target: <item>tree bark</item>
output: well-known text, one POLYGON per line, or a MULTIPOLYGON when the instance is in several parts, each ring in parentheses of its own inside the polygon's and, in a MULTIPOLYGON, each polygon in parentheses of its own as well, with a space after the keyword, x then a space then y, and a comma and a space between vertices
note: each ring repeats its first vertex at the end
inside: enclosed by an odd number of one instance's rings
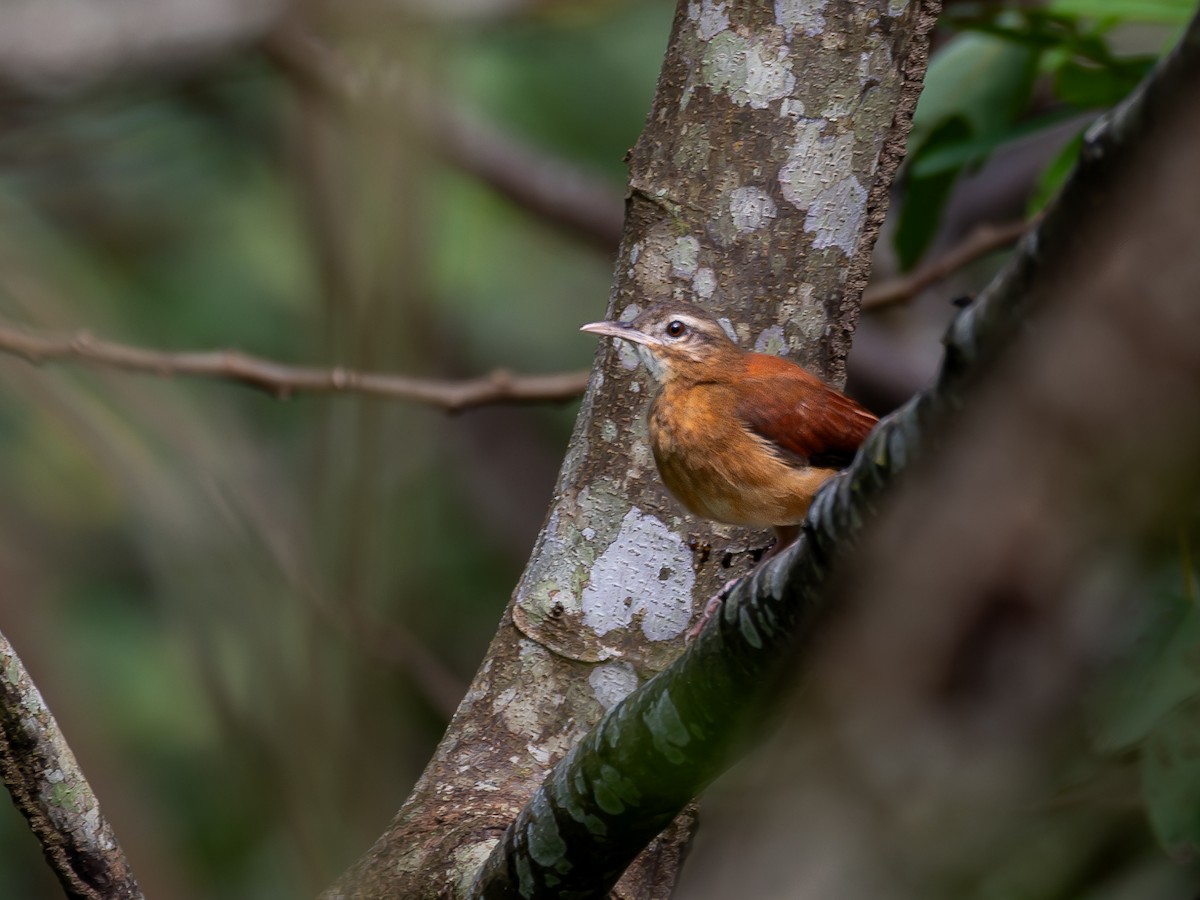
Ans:
MULTIPOLYGON (((829 0, 823 3, 680 2, 647 127, 633 150, 625 229, 608 313, 629 316, 643 305, 672 297, 692 300, 717 313, 744 346, 793 356, 839 382, 869 263, 924 71, 937 0, 829 0)), ((606 344, 600 348, 546 523, 478 674, 427 769, 387 831, 326 897, 465 898, 481 865, 547 773, 610 708, 679 655, 690 620, 722 582, 753 565, 764 537, 692 521, 664 494, 645 440, 644 411, 651 387, 631 356, 606 344)), ((622 898, 668 897, 693 826, 685 815, 633 864, 615 889, 622 898)))

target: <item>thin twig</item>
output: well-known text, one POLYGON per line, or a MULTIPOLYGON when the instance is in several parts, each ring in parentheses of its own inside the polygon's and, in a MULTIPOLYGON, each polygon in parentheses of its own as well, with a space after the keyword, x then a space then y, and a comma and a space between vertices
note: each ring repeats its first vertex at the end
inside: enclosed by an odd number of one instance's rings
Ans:
POLYGON ((385 68, 355 67, 328 45, 295 24, 283 24, 267 35, 261 46, 268 59, 303 90, 336 104, 356 103, 368 97, 400 97, 407 104, 410 121, 456 165, 543 219, 565 226, 609 254, 615 252, 621 236, 624 213, 621 194, 600 179, 554 155, 539 150, 487 124, 434 93, 393 60, 388 61, 385 68))
POLYGON ((67 897, 91 900, 140 900, 143 895, 89 784, 85 779, 54 718, 8 640, 0 632, 0 774, 16 806, 26 818, 67 897))
POLYGON ((926 289, 987 254, 1014 243, 1031 228, 1036 220, 1018 220, 999 224, 984 223, 977 226, 961 241, 941 256, 903 276, 885 280, 868 286, 864 293, 863 310, 872 310, 910 300, 926 289))
MULTIPOLYGON (((52 361, 66 361, 168 377, 179 375, 223 379, 262 390, 283 400, 297 393, 358 393, 423 403, 454 412, 485 405, 571 401, 581 395, 587 383, 587 371, 520 376, 501 369, 474 379, 444 380, 361 372, 337 366, 330 368, 289 365, 231 350, 174 353, 140 348, 97 339, 85 330, 70 336, 36 335, 0 326, 0 352, 21 357, 34 364, 52 361)), ((905 301, 975 259, 1018 239, 1034 222, 1021 222, 980 226, 950 252, 908 275, 868 287, 864 297, 864 306, 871 309, 905 301)))
POLYGON ((299 393, 359 393, 424 403, 453 412, 488 404, 562 402, 576 398, 584 391, 589 373, 585 371, 522 376, 500 369, 475 379, 443 380, 361 372, 340 367, 326 368, 288 365, 230 350, 173 353, 140 348, 97 339, 84 330, 70 336, 42 336, 0 327, 0 352, 15 355, 35 364, 53 361, 71 361, 92 366, 170 377, 180 375, 222 379, 265 391, 282 400, 299 393))

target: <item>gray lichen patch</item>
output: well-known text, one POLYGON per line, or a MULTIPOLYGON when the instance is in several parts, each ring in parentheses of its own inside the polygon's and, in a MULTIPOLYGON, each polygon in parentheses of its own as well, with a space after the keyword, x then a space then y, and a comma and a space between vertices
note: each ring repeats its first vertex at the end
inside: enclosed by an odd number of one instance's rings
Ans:
POLYGON ((858 69, 859 87, 866 88, 873 84, 879 84, 894 81, 896 77, 895 67, 891 45, 880 34, 873 32, 867 36, 865 49, 860 53, 858 69))
POLYGON ((826 189, 854 174, 854 160, 855 138, 852 133, 832 133, 832 123, 823 120, 801 122, 796 128, 794 140, 789 148, 787 160, 779 170, 779 181, 783 197, 797 209, 806 211, 826 189))
POLYGON ((700 251, 700 241, 692 235, 686 235, 677 238, 670 254, 670 259, 673 275, 677 277, 691 278, 697 270, 700 251))
POLYGON ((535 734, 547 719, 545 715, 547 707, 552 708, 562 703, 563 697, 554 684, 553 660, 549 652, 534 642, 525 640, 519 644, 518 660, 525 687, 519 690, 515 687, 509 687, 492 698, 492 712, 502 720, 509 731, 524 736, 535 734))
POLYGON ((812 247, 819 250, 835 247, 842 250, 848 257, 854 253, 861 235, 866 213, 867 191, 856 178, 850 177, 831 186, 818 194, 808 209, 804 225, 805 231, 813 234, 812 247))
POLYGON ((466 896, 480 869, 498 842, 499 838, 490 838, 462 846, 451 852, 452 868, 458 873, 456 883, 460 896, 466 896))
POLYGON ((618 361, 622 368, 631 371, 635 371, 640 364, 641 360, 634 346, 626 341, 619 341, 616 345, 616 350, 618 361))
MULTIPOLYGON (((626 370, 635 371, 640 364, 640 358, 634 347, 628 341, 615 341, 614 344, 619 364, 626 370)), ((617 318, 621 323, 628 323, 634 320, 641 311, 641 307, 635 303, 631 303, 623 310, 617 318)))
POLYGON ((597 699, 606 710, 610 709, 622 700, 638 686, 639 680, 634 667, 628 663, 618 661, 597 665, 589 675, 588 681, 597 699))
MULTIPOLYGON (((514 746, 523 747, 529 765, 539 771, 550 765, 567 752, 587 726, 585 714, 589 705, 599 713, 600 707, 586 688, 570 679, 566 671, 567 662, 533 640, 521 639, 515 663, 519 672, 521 687, 509 686, 490 698, 492 717, 503 723, 505 730, 519 739, 514 746), (571 709, 575 715, 565 716, 561 714, 564 709, 571 709)), ((476 785, 477 790, 487 789, 476 785)))
POLYGON ((734 189, 729 196, 729 210, 735 231, 742 235, 757 231, 770 223, 777 216, 777 208, 774 200, 766 190, 756 186, 744 186, 734 189))
POLYGON ((755 342, 754 348, 757 352, 778 355, 786 353, 787 345, 783 327, 779 325, 773 325, 763 330, 755 342))
POLYGON ((823 334, 827 326, 827 315, 823 304, 817 296, 815 285, 804 283, 799 286, 780 303, 781 314, 788 323, 789 331, 787 343, 789 353, 794 354, 813 347, 823 334))
POLYGON ((645 422, 643 417, 638 420, 635 426, 631 426, 630 434, 636 438, 628 445, 628 465, 626 469, 626 475, 630 482, 641 478, 655 469, 655 465, 651 449, 645 438, 645 422))
POLYGON ((627 466, 621 481, 605 477, 560 500, 539 537, 539 544, 554 551, 535 555, 518 589, 512 615, 518 630, 560 656, 587 663, 626 657, 631 649, 643 646, 629 658, 636 665, 658 670, 672 651, 671 639, 680 636, 690 617, 695 579, 691 550, 670 528, 678 525, 629 508, 619 488, 642 479, 655 479, 653 458, 644 439, 644 422, 640 419, 611 445, 627 466))
POLYGON ((561 507, 553 510, 537 540, 536 548, 541 554, 535 557, 536 563, 530 566, 518 591, 519 595, 526 604, 533 598, 540 614, 544 614, 552 602, 561 602, 556 594, 564 590, 569 590, 575 572, 583 563, 583 559, 573 545, 575 536, 569 529, 570 520, 561 507))
POLYGON ((735 104, 765 110, 772 103, 788 97, 795 91, 796 83, 786 45, 775 43, 760 37, 745 37, 727 29, 719 33, 706 44, 703 54, 701 71, 703 82, 715 93, 726 93, 735 104))
MULTIPOLYGON (((591 563, 613 537, 618 519, 627 506, 621 495, 602 481, 571 496, 564 496, 548 518, 537 542, 537 549, 518 589, 513 614, 514 622, 524 634, 540 642, 561 655, 583 660, 597 659, 579 633, 578 621, 582 610, 579 600, 591 563)), ((618 423, 612 422, 612 429, 618 430, 618 423)))
POLYGON ((599 637, 638 623, 644 636, 651 641, 666 641, 679 636, 690 621, 695 580, 691 552, 683 540, 656 517, 633 507, 626 513, 616 538, 596 560, 581 599, 584 623, 599 637))
MULTIPOLYGON (((683 172, 701 175, 709 171, 712 154, 711 133, 708 125, 702 122, 693 124, 685 130, 681 130, 680 138, 673 155, 673 163, 683 172)), ((689 92, 684 99, 691 98, 689 92)))
POLYGON ((775 22, 784 29, 787 39, 791 40, 796 32, 800 31, 810 37, 817 35, 825 28, 826 23, 823 13, 829 0, 774 0, 775 22))
POLYGON ((702 0, 698 3, 694 2, 688 3, 688 18, 696 24, 697 33, 703 41, 708 41, 731 26, 728 14, 728 2, 713 2, 713 0, 702 0))
MULTIPOLYGON (((740 335, 731 320, 727 317, 719 317, 718 323, 729 338, 735 343, 741 344, 745 335, 740 335)), ((743 326, 743 332, 747 328, 743 326)))
POLYGON ((690 278, 698 262, 699 242, 689 235, 682 235, 673 229, 669 220, 662 220, 644 239, 638 261, 634 267, 635 294, 643 306, 672 297, 674 285, 681 279, 690 278))
POLYGON ((850 256, 857 246, 866 212, 867 191, 856 177, 855 157, 856 141, 853 133, 826 134, 832 123, 821 121, 800 123, 786 161, 780 170, 779 181, 784 199, 805 213, 804 230, 812 235, 812 247, 817 250, 835 247, 850 256))

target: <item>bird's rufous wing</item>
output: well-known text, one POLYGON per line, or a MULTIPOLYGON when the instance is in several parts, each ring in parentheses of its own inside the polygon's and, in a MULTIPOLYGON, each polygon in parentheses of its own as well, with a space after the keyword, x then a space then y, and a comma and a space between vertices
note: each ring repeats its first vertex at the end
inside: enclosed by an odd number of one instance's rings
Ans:
POLYGON ((775 356, 755 353, 747 355, 745 372, 742 380, 737 415, 748 430, 770 443, 786 461, 832 468, 843 468, 851 462, 858 448, 877 422, 876 417, 856 403, 799 366, 775 356))

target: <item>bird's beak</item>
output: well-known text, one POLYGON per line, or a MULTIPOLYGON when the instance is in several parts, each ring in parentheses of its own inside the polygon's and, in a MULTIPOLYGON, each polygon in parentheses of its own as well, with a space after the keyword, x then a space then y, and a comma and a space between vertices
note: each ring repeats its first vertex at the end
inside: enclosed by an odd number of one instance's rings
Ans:
POLYGON ((646 345, 654 343, 652 338, 628 324, 608 320, 585 324, 581 326, 580 331, 611 337, 636 343, 646 345))

